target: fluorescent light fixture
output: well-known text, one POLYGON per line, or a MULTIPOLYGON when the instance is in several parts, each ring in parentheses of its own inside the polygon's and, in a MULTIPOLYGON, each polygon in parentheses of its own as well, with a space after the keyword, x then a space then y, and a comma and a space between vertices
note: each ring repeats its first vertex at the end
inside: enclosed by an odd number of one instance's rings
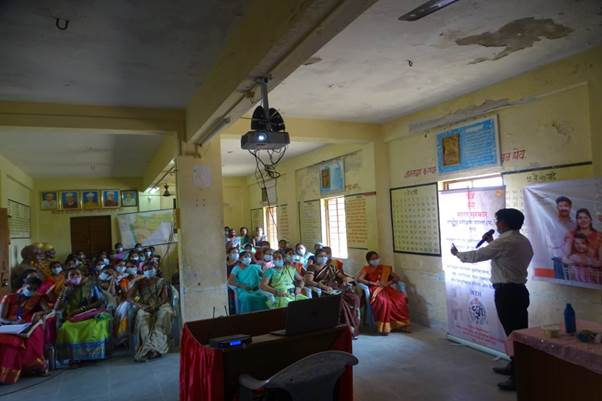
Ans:
POLYGON ((431 0, 424 3, 418 7, 407 13, 398 18, 399 20, 408 21, 415 21, 442 9, 453 3, 459 0, 431 0))

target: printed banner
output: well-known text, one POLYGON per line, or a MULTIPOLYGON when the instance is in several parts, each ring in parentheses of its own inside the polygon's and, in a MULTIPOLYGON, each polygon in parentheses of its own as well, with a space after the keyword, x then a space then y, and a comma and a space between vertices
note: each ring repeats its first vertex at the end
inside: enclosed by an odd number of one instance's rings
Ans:
POLYGON ((531 278, 569 285, 598 289, 602 288, 602 178, 564 181, 529 186, 524 189, 524 195, 526 222, 534 252, 534 256, 531 266, 531 278))
POLYGON ((495 227, 495 212, 505 206, 505 192, 503 187, 468 189, 439 192, 442 260, 445 273, 448 319, 448 334, 505 353, 505 334, 497 315, 494 300, 494 292, 490 280, 490 261, 473 264, 463 263, 449 251, 454 243, 460 251, 473 250, 485 232, 495 227))

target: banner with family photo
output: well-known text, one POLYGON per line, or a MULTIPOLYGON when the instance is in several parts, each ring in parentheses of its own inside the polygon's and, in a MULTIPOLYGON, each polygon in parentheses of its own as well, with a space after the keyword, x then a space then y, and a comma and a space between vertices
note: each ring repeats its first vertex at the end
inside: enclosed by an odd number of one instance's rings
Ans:
POLYGON ((532 261, 531 278, 569 285, 598 289, 602 288, 602 178, 554 182, 529 186, 524 189, 526 223, 534 252, 534 257, 532 261))
POLYGON ((453 243, 461 251, 474 250, 484 233, 495 227, 495 212, 505 207, 505 191, 503 187, 492 187, 444 191, 439 193, 442 261, 445 274, 448 322, 448 335, 500 352, 505 352, 505 334, 497 315, 494 299, 494 290, 490 281, 491 269, 489 261, 472 264, 462 262, 450 252, 453 243))

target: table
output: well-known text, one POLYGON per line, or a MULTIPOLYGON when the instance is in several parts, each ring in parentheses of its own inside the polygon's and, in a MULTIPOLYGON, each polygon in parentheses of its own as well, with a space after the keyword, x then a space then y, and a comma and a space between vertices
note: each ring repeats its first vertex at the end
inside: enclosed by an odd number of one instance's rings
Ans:
MULTIPOLYGON (((602 400, 602 344, 584 343, 579 342, 575 337, 562 332, 559 338, 545 338, 543 328, 535 327, 513 332, 511 336, 514 350, 514 363, 516 378, 518 401, 565 401, 589 400, 594 401, 602 400)), ((602 332, 602 325, 593 322, 577 321, 577 331, 587 329, 597 332, 602 332)))
MULTIPOLYGON (((186 323, 183 329, 180 356, 180 401, 229 401, 237 399, 238 391, 238 377, 245 372, 259 379, 268 378, 285 367, 302 358, 315 353, 328 350, 340 350, 352 353, 352 338, 350 330, 345 326, 338 326, 331 329, 294 336, 275 336, 267 333, 284 328, 286 308, 268 311, 238 315, 222 318, 204 320, 186 323), (208 347, 209 338, 231 335, 242 333, 253 336, 253 343, 244 348, 221 350, 208 347)), ((353 401, 352 367, 348 367, 339 384, 339 401, 353 401)))

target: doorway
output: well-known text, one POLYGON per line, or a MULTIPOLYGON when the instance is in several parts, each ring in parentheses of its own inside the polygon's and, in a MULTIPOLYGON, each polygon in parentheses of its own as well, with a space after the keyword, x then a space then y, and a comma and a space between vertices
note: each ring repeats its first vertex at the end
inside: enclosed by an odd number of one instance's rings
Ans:
POLYGON ((111 216, 91 216, 87 217, 73 217, 70 219, 71 235, 71 248, 72 252, 82 251, 88 256, 96 254, 103 250, 108 251, 112 249, 111 222, 111 216))

